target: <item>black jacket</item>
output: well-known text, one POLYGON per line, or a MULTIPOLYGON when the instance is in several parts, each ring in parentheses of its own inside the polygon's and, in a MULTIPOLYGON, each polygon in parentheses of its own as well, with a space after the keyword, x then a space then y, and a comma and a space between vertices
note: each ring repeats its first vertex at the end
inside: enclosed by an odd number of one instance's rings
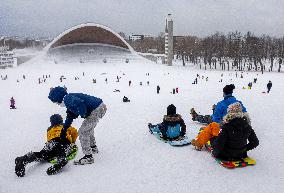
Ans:
POLYGON ((225 124, 221 126, 221 130, 218 136, 219 137, 212 138, 211 140, 211 144, 213 148, 213 150, 212 154, 216 157, 229 160, 243 158, 247 157, 247 151, 251 150, 258 146, 259 145, 259 141, 254 131, 250 125, 249 126, 248 122, 246 118, 235 118, 230 121, 230 122, 225 124), (249 143, 246 142, 248 141, 249 143))

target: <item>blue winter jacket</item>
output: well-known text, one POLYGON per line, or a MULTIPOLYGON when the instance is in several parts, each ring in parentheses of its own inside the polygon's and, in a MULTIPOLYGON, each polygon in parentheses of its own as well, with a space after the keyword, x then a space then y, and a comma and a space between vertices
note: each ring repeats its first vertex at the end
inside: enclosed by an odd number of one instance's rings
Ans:
POLYGON ((160 125, 160 132, 162 133, 162 137, 165 139, 172 139, 176 138, 180 136, 184 136, 186 132, 186 126, 183 119, 182 119, 181 115, 177 114, 173 115, 165 115, 163 121, 160 125))
POLYGON ((70 93, 66 95, 65 96, 63 100, 63 101, 67 109, 67 110, 71 111, 74 114, 83 118, 85 118, 89 116, 93 110, 94 110, 103 102, 102 99, 96 97, 81 93, 70 93))
POLYGON ((67 109, 67 116, 64 125, 64 131, 68 129, 74 120, 72 119, 76 119, 79 115, 83 118, 85 118, 89 116, 93 110, 94 110, 103 102, 102 99, 96 97, 81 93, 70 93, 68 94, 65 88, 59 86, 54 88, 50 91, 48 98, 53 102, 60 103, 64 103, 67 109))
POLYGON ((181 125, 179 124, 174 125, 176 126, 168 126, 167 129, 166 134, 168 138, 176 138, 180 136, 181 130, 181 125))
POLYGON ((223 100, 217 103, 216 107, 212 116, 211 115, 213 123, 214 122, 221 123, 221 122, 223 118, 227 113, 227 110, 228 106, 234 103, 239 102, 242 106, 242 108, 243 112, 247 112, 245 107, 243 105, 241 101, 236 100, 236 98, 230 94, 228 95, 226 95, 223 100))

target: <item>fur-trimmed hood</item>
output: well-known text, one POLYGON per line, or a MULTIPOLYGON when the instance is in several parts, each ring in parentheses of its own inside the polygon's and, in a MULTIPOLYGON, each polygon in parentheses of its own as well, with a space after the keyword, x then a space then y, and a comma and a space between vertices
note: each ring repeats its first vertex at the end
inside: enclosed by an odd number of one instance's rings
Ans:
POLYGON ((242 110, 242 106, 239 102, 235 102, 237 103, 234 103, 228 106, 227 113, 223 118, 223 119, 222 123, 224 124, 228 123, 232 120, 236 118, 246 118, 247 122, 248 120, 249 125, 251 125, 251 123, 249 115, 247 112, 243 112, 242 110))
POLYGON ((164 121, 174 122, 182 120, 182 119, 181 115, 177 114, 173 115, 164 115, 164 121))

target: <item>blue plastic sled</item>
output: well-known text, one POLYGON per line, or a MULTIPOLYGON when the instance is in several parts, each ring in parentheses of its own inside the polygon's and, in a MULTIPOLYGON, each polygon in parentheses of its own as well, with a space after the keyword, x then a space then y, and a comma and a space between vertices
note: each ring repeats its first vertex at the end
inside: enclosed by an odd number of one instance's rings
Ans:
POLYGON ((149 124, 148 126, 149 128, 149 132, 152 134, 158 139, 166 143, 167 143, 172 146, 183 146, 190 145, 191 143, 187 136, 183 136, 175 140, 166 140, 161 137, 161 133, 159 129, 158 125, 153 125, 149 124))

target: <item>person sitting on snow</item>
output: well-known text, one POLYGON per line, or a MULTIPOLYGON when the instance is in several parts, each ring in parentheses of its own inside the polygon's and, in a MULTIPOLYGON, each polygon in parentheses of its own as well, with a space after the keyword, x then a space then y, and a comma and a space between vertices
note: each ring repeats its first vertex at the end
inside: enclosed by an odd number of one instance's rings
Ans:
POLYGON ((50 167, 46 171, 48 175, 53 175, 60 171, 68 162, 67 157, 71 151, 72 148, 75 144, 78 134, 77 130, 73 127, 68 127, 66 134, 66 141, 60 140, 60 134, 63 127, 63 120, 60 114, 55 114, 50 117, 50 121, 51 125, 47 130, 47 141, 45 145, 41 151, 37 152, 30 152, 26 154, 15 159, 15 172, 18 177, 23 177, 25 174, 25 166, 29 163, 36 161, 49 161, 57 157, 58 162, 54 165, 50 167))
POLYGON ((253 149, 259 145, 259 141, 255 133, 250 124, 250 119, 247 113, 243 113, 241 104, 239 102, 229 105, 227 110, 227 114, 223 118, 219 135, 210 139, 210 143, 213 150, 212 152, 213 156, 226 160, 236 160, 248 157, 247 156, 247 152, 253 149))
POLYGON ((60 135, 61 140, 65 140, 66 132, 68 127, 72 124, 73 120, 81 116, 84 120, 79 130, 79 138, 83 153, 85 154, 81 159, 73 161, 75 165, 79 165, 90 164, 94 163, 94 159, 91 153, 98 153, 98 149, 96 145, 96 141, 94 135, 94 129, 99 121, 105 114, 107 110, 106 105, 104 104, 102 99, 96 97, 81 93, 67 93, 67 88, 58 86, 59 87, 51 88, 48 98, 53 102, 63 107, 66 107, 67 111, 66 110, 67 115, 66 119, 64 123, 63 128, 60 135))
POLYGON ((125 102, 130 102, 129 98, 125 96, 124 96, 122 101, 125 102))
POLYGON ((202 148, 210 139, 211 138, 215 136, 218 136, 220 129, 220 124, 223 118, 227 113, 228 106, 231 104, 238 102, 242 105, 242 110, 245 114, 247 112, 246 109, 240 101, 235 98, 232 94, 235 88, 234 84, 229 84, 231 85, 226 85, 223 89, 223 95, 224 99, 222 101, 218 102, 211 117, 212 122, 208 125, 202 130, 207 132, 200 132, 196 138, 191 141, 192 145, 198 150, 201 150, 202 148))
MULTIPOLYGON (((159 129, 159 130, 161 133, 161 137, 165 140, 174 140, 184 136, 186 133, 186 126, 183 119, 182 119, 181 115, 177 114, 176 111, 176 107, 172 104, 167 107, 167 115, 164 115, 163 122, 155 126, 159 129)), ((147 125, 151 128, 154 127, 156 127, 151 124, 147 125)))

